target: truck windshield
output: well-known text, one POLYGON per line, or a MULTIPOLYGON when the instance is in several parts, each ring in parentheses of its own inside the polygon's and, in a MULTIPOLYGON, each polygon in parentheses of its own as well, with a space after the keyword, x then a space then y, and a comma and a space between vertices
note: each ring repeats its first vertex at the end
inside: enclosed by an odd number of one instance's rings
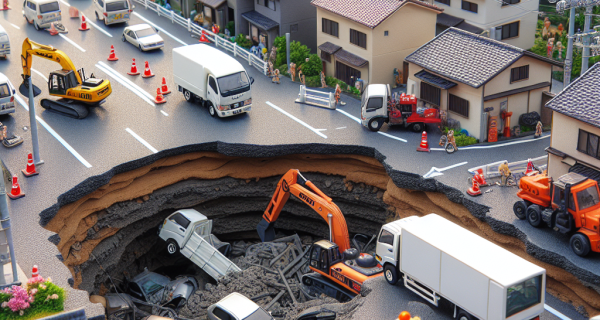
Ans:
POLYGON ((510 287, 507 290, 507 303, 506 318, 507 318, 532 306, 541 302, 541 297, 542 275, 540 275, 510 287))
POLYGON ((106 5, 106 11, 109 12, 116 11, 125 10, 129 9, 128 2, 126 1, 119 1, 115 2, 107 2, 106 5))
POLYGON ((10 92, 9 88, 7 84, 1 84, 0 87, 0 98, 4 98, 10 96, 10 92))
POLYGON ((156 32, 151 28, 145 28, 147 29, 142 29, 135 32, 138 38, 141 38, 151 36, 156 34, 156 32))
POLYGON ((594 206, 600 202, 600 201, 597 188, 595 185, 587 188, 577 193, 577 201, 579 206, 579 210, 583 210, 591 207, 594 206))
POLYGON ((219 88, 223 97, 229 96, 235 94, 243 92, 248 91, 250 87, 249 81, 245 71, 240 72, 218 78, 217 80, 219 88))
POLYGON ((52 2, 50 3, 42 4, 39 6, 40 12, 41 14, 60 10, 60 8, 58 2, 52 2))

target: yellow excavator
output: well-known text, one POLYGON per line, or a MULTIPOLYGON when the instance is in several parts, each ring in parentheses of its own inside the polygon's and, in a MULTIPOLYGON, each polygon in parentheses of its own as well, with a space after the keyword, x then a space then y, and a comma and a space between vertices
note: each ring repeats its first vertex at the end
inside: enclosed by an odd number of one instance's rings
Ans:
MULTIPOLYGON (((89 114, 88 105, 93 106, 101 104, 112 92, 111 86, 109 80, 98 79, 92 74, 90 78, 86 78, 84 68, 77 70, 68 56, 63 52, 51 46, 39 44, 26 38, 23 43, 21 60, 23 69, 23 82, 18 90, 25 96, 28 96, 28 86, 31 73, 32 57, 35 56, 54 61, 60 64, 62 69, 51 72, 48 78, 48 89, 50 95, 60 97, 58 100, 42 99, 39 104, 44 108, 61 114, 79 119, 85 118, 89 114)), ((41 92, 37 87, 33 86, 34 96, 38 96, 41 92)))

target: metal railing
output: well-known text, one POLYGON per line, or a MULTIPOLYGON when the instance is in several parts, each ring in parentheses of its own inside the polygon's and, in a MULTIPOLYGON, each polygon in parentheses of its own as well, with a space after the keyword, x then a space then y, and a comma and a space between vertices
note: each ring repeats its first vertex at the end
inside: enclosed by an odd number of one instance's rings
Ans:
POLYGON ((336 109, 336 105, 333 93, 331 92, 325 92, 311 89, 307 89, 304 85, 300 85, 300 91, 298 97, 294 102, 312 105, 325 108, 332 109, 336 109))
POLYGON ((244 48, 239 47, 236 43, 223 38, 207 29, 206 29, 195 23, 189 18, 184 18, 177 14, 172 10, 168 10, 154 2, 147 0, 133 0, 133 1, 142 5, 147 9, 156 12, 158 16, 163 16, 170 19, 172 23, 176 23, 186 28, 188 32, 200 35, 204 33, 205 37, 217 47, 223 48, 227 51, 248 61, 248 64, 259 70, 265 75, 267 75, 267 62, 264 61, 244 48))

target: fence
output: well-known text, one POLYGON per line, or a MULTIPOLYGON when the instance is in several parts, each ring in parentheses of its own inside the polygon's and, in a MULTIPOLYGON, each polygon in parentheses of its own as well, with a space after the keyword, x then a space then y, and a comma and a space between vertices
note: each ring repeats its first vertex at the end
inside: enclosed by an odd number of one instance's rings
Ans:
MULTIPOLYGON (((469 173, 474 173, 478 170, 481 169, 485 179, 496 178, 500 177, 500 172, 499 174, 498 167, 505 162, 504 160, 485 165, 468 169, 469 173)), ((529 159, 510 163, 507 164, 512 173, 515 179, 520 179, 523 175, 526 170, 529 159)), ((546 155, 534 159, 530 159, 535 166, 541 170, 546 169, 547 165, 547 160, 548 156, 546 155)))
POLYGON ((231 42, 227 39, 225 39, 193 22, 190 18, 184 18, 177 14, 172 10, 168 10, 154 2, 147 0, 133 0, 133 1, 142 5, 147 9, 156 12, 158 16, 163 16, 170 19, 172 23, 176 23, 186 28, 188 32, 200 35, 203 33, 208 40, 215 44, 216 47, 220 47, 230 52, 235 56, 239 56, 247 61, 251 67, 252 66, 260 71, 265 75, 267 75, 267 63, 244 48, 239 47, 236 42, 231 42))
POLYGON ((331 92, 324 92, 316 90, 311 89, 307 89, 304 85, 300 85, 300 91, 298 99, 294 102, 307 104, 325 108, 332 109, 336 109, 336 105, 333 93, 331 92))

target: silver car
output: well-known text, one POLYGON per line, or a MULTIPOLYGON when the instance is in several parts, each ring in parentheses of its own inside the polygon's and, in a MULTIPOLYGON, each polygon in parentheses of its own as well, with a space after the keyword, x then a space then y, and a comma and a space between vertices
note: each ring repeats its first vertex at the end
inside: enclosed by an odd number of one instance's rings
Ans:
POLYGON ((164 46, 164 41, 153 27, 147 24, 140 24, 126 27, 125 26, 122 37, 122 41, 125 41, 129 42, 135 46, 141 51, 145 51, 157 49, 162 49, 164 46))

